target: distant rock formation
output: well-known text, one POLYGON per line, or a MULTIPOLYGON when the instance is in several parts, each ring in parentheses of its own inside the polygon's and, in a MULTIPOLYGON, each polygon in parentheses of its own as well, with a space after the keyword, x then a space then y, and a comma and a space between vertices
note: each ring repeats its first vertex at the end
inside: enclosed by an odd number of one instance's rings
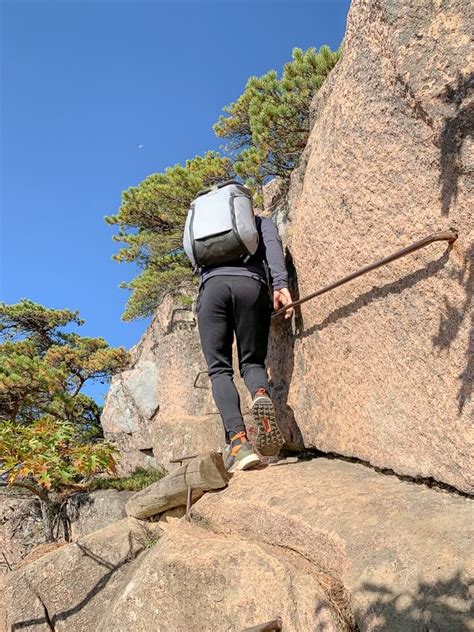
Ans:
MULTIPOLYGON (((433 479, 470 493, 474 492, 473 361, 474 150, 473 134, 474 68, 470 32, 474 18, 472 5, 461 0, 439 3, 423 0, 354 0, 349 16, 343 56, 314 101, 312 111, 313 128, 300 168, 294 173, 288 197, 281 197, 274 182, 268 188, 267 203, 285 236, 295 293, 301 296, 433 232, 454 227, 460 236, 451 248, 440 242, 306 304, 297 312, 293 330, 280 319, 274 322, 268 364, 283 430, 289 445, 349 456, 411 477, 433 479)), ((113 380, 102 420, 107 436, 116 439, 122 451, 124 470, 152 461, 168 465, 171 458, 218 448, 223 440, 221 424, 211 398, 207 376, 197 374, 205 368, 191 311, 174 311, 171 304, 163 306, 134 352, 135 366, 113 380)), ((248 397, 239 378, 237 382, 246 409, 248 397)))

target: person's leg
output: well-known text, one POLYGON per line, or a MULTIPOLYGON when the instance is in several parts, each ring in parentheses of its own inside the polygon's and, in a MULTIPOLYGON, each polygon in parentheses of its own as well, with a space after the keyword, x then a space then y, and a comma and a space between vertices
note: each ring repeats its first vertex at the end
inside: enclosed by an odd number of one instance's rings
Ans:
POLYGON ((258 281, 251 278, 237 277, 232 283, 234 308, 234 323, 236 334, 239 358, 240 372, 252 397, 252 405, 251 410, 256 430, 255 447, 261 455, 270 456, 278 454, 283 444, 284 440, 276 420, 275 409, 269 393, 269 386, 265 366, 271 317, 271 301, 266 287, 258 281))
POLYGON ((211 380, 213 396, 217 407, 221 415, 226 434, 226 440, 246 430, 241 413, 239 395, 233 381, 232 354, 233 332, 233 312, 231 288, 226 278, 217 276, 207 280, 199 295, 197 307, 197 318, 202 347, 208 368, 208 374, 211 380))
POLYGON ((260 282, 250 277, 237 277, 232 281, 234 314, 234 323, 236 334, 240 373, 244 380, 247 388, 253 398, 260 388, 269 393, 269 387, 267 373, 265 367, 265 361, 267 353, 271 314, 271 304, 267 287, 260 282))

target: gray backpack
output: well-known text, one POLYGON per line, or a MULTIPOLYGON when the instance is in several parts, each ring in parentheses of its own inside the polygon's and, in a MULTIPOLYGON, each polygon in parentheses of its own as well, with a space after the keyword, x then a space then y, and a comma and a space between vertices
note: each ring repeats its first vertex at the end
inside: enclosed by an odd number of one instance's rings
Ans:
POLYGON ((183 244, 185 252, 195 269, 204 266, 213 266, 240 261, 244 262, 256 252, 258 244, 258 234, 253 210, 251 192, 237 181, 231 180, 198 193, 189 210, 185 225, 183 244))

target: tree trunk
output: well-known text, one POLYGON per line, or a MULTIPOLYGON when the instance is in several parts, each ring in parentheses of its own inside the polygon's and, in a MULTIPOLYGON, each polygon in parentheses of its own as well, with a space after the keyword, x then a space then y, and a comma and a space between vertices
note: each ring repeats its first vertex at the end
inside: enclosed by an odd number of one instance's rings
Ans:
POLYGON ((172 472, 161 480, 134 494, 128 501, 125 507, 128 515, 140 519, 148 518, 175 507, 186 505, 188 487, 192 489, 192 502, 203 496, 205 491, 226 487, 229 477, 224 466, 221 454, 211 452, 195 458, 172 472))
POLYGON ((53 522, 51 510, 49 501, 46 499, 40 498, 40 503, 42 515, 43 523, 44 535, 47 543, 54 541, 53 528, 53 522))

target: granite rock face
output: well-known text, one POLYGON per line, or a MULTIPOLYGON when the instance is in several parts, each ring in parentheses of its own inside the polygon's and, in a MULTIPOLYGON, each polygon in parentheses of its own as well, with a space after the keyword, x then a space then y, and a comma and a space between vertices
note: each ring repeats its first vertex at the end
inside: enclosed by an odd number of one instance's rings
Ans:
POLYGON ((267 467, 264 471, 237 472, 226 490, 203 497, 192 510, 192 521, 220 535, 266 545, 273 549, 288 551, 309 563, 325 585, 324 577, 333 579, 331 594, 337 593, 337 583, 343 584, 348 596, 348 605, 361 631, 413 632, 422 630, 461 631, 473 630, 470 610, 473 594, 474 560, 472 544, 474 540, 474 501, 458 495, 399 480, 396 476, 379 474, 366 466, 333 459, 320 458, 307 462, 267 467))
POLYGON ((310 630, 377 632, 468 631, 473 629, 469 608, 472 602, 474 501, 460 495, 400 480, 395 475, 382 475, 367 466, 319 457, 308 462, 270 466, 261 470, 235 473, 226 489, 207 494, 193 505, 190 525, 177 510, 163 516, 162 522, 146 523, 128 517, 48 553, 2 578, 0 629, 99 631, 159 630, 175 632, 224 630, 234 632, 281 617, 284 630, 299 632, 310 630))
POLYGON ((120 467, 122 472, 128 472, 139 466, 163 465, 171 470, 169 460, 186 454, 196 454, 202 451, 215 450, 221 447, 224 440, 221 422, 211 396, 209 381, 206 374, 197 375, 206 368, 194 319, 191 309, 178 308, 170 301, 165 301, 140 341, 131 351, 133 368, 114 377, 110 387, 101 420, 105 435, 116 443, 121 451, 120 467))
POLYGON ((299 295, 304 295, 429 234, 454 227, 460 236, 450 249, 446 243, 435 244, 303 305, 296 318, 297 334, 289 349, 293 358, 292 371, 285 376, 289 389, 288 402, 307 446, 354 457, 408 476, 433 478, 470 493, 474 491, 473 377, 474 189, 474 58, 471 40, 474 6, 461 0, 354 0, 350 11, 342 59, 316 97, 313 107, 313 126, 301 169, 293 175, 287 243, 297 272, 299 295))
POLYGON ((129 491, 120 491, 113 489, 105 489, 91 492, 83 492, 75 494, 68 499, 66 511, 70 524, 71 533, 70 537, 74 541, 88 534, 103 528, 126 517, 125 504, 135 492, 129 491))
POLYGON ((29 559, 30 554, 35 555, 39 548, 46 550, 66 541, 75 540, 126 517, 125 503, 135 493, 110 489, 76 493, 69 497, 61 512, 61 518, 55 526, 55 532, 59 542, 51 544, 46 543, 40 506, 37 498, 29 493, 11 493, 7 487, 0 492, 0 575, 6 574, 11 570, 17 568, 29 559))

